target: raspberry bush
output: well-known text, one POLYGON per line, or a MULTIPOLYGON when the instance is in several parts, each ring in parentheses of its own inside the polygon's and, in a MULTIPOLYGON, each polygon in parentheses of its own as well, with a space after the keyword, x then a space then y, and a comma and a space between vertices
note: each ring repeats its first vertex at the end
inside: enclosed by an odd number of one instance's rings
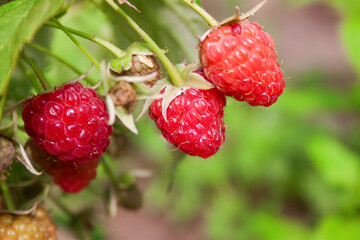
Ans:
MULTIPOLYGON (((263 23, 252 22, 251 16, 259 9, 255 8, 245 15, 238 14, 220 22, 207 13, 199 1, 183 0, 155 0, 153 7, 139 0, 129 1, 98 0, 80 1, 51 0, 46 3, 39 0, 16 0, 12 1, 0 1, 0 26, 5 34, 0 46, 0 58, 4 64, 0 69, 0 156, 6 156, 1 161, 0 234, 15 232, 24 238, 56 239, 55 229, 46 211, 50 212, 60 224, 72 230, 81 239, 100 239, 94 237, 100 228, 95 216, 105 213, 115 217, 118 207, 136 211, 142 204, 143 183, 138 186, 138 182, 155 178, 158 173, 147 167, 156 165, 167 173, 168 190, 173 186, 176 174, 184 159, 194 164, 208 158, 207 166, 216 161, 230 169, 240 168, 242 164, 241 158, 251 157, 238 152, 231 157, 239 161, 230 166, 222 163, 223 150, 248 144, 254 141, 251 136, 236 135, 232 129, 250 129, 255 132, 267 124, 266 116, 285 89, 284 73, 279 62, 282 58, 277 55, 274 38, 261 27, 263 23), (260 127, 250 121, 252 111, 265 115, 260 127), (168 22, 160 21, 155 13, 158 9, 160 16, 167 16, 168 22), (235 122, 233 112, 245 113, 235 122), (251 106, 271 106, 270 110, 251 106), (247 102, 246 107, 237 101, 247 102), (168 160, 163 162, 156 158, 168 160)), ((189 170, 196 186, 200 173, 189 170)), ((218 182, 217 176, 207 178, 218 182)), ((106 239, 105 233, 101 233, 101 238, 106 239)), ((218 175, 226 176, 225 171, 218 175)))

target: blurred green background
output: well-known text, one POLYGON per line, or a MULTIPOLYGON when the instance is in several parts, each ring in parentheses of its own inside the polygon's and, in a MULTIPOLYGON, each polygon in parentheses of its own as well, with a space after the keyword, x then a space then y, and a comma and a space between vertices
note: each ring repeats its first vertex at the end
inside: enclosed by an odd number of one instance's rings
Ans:
MULTIPOLYGON (((227 126, 225 145, 215 156, 205 161, 199 158, 187 157, 180 161, 176 160, 177 153, 163 139, 151 120, 146 116, 138 122, 139 136, 126 134, 124 153, 114 158, 119 171, 129 169, 146 169, 152 171, 152 178, 138 180, 144 196, 144 209, 134 214, 121 211, 114 220, 104 220, 108 239, 149 240, 175 239, 246 240, 360 240, 360 90, 359 86, 360 66, 360 1, 271 0, 250 20, 256 21, 273 35, 282 67, 286 77, 287 87, 277 103, 269 108, 251 107, 228 98, 225 120, 227 126), (172 180, 172 189, 166 191, 172 180)), ((168 56, 174 63, 197 61, 197 39, 207 28, 206 24, 191 10, 174 0, 130 1, 142 11, 141 15, 128 7, 123 7, 160 46, 169 48, 168 56)), ((78 1, 60 21, 65 25, 110 40, 123 50, 132 42, 140 40, 125 22, 99 1, 97 5, 84 1, 78 1)), ((91 64, 62 32, 45 27, 39 31, 34 41, 44 46, 71 62, 85 73, 91 64)), ((55 86, 77 76, 54 60, 31 49, 26 48, 41 66, 47 78, 55 86)), ((235 5, 239 5, 243 13, 260 1, 217 0, 203 0, 203 6, 219 20, 233 14, 235 5)), ((10 86, 14 101, 27 95, 27 88, 17 88, 17 83, 25 84, 21 73, 17 70, 10 86)), ((112 60, 111 55, 103 49, 85 40, 78 40, 99 59, 112 60)), ((99 80, 99 72, 95 70, 90 76, 99 80)), ((99 172, 100 180, 103 174, 101 168, 99 172)), ((67 197, 70 202, 77 198, 67 197)))

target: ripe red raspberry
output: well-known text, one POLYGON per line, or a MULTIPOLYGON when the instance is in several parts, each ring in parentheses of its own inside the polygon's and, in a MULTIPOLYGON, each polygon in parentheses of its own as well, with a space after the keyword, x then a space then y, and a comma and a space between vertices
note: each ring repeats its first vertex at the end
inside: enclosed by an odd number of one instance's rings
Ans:
POLYGON ((69 161, 65 162, 57 159, 57 157, 48 153, 43 150, 38 148, 32 140, 27 143, 27 148, 30 149, 31 159, 36 163, 48 174, 52 176, 55 183, 61 187, 64 192, 75 193, 80 191, 89 185, 90 181, 96 177, 96 169, 99 163, 99 159, 94 159, 87 162, 79 164, 73 161, 69 161))
POLYGON ((55 183, 60 186, 63 191, 71 193, 76 193, 80 191, 89 185, 90 181, 96 177, 96 169, 99 163, 99 159, 94 159, 82 164, 78 164, 72 161, 70 162, 65 162, 55 159, 48 159, 45 163, 41 163, 38 161, 36 161, 48 174, 52 176, 55 183))
POLYGON ((50 216, 44 208, 38 207, 33 215, 30 214, 26 215, 0 214, 0 239, 5 240, 18 240, 22 239, 41 240, 57 240, 56 227, 53 222, 50 216))
POLYGON ((162 131, 162 135, 171 143, 180 150, 190 155, 199 156, 203 158, 207 158, 215 154, 223 143, 225 139, 225 127, 223 119, 224 113, 223 109, 226 103, 225 96, 215 88, 208 90, 202 90, 191 88, 185 90, 182 94, 174 98, 167 109, 167 122, 164 118, 162 111, 162 99, 154 100, 149 111, 150 116, 155 122, 158 128, 162 131))
POLYGON ((200 61, 209 80, 228 96, 232 96, 239 101, 245 101, 254 106, 269 106, 273 104, 281 94, 286 85, 283 79, 283 73, 276 59, 277 54, 274 48, 274 42, 272 37, 268 33, 264 32, 258 24, 246 21, 240 21, 223 26, 210 32, 201 44, 199 55, 200 61))
POLYGON ((108 115, 105 104, 96 94, 91 88, 85 88, 79 83, 68 83, 50 93, 41 94, 29 100, 24 106, 22 115, 25 125, 25 129, 29 136, 33 137, 35 143, 38 147, 55 156, 62 161, 73 161, 77 163, 84 163, 101 156, 108 146, 113 128, 107 125, 108 115))
POLYGON ((55 183, 61 187, 63 191, 72 193, 76 193, 80 191, 89 185, 90 181, 94 179, 97 176, 96 169, 99 163, 99 159, 94 159, 86 163, 78 164, 74 162, 70 163, 65 163, 61 161, 55 162, 54 161, 50 169, 48 169, 48 173, 52 176, 55 183))

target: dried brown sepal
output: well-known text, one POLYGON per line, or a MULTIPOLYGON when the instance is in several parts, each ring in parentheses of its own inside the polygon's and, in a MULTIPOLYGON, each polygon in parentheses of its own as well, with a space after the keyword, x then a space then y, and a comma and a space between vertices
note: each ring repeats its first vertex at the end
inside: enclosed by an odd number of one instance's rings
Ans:
POLYGON ((0 135, 0 171, 2 171, 6 169, 11 166, 12 163, 16 153, 15 148, 11 140, 7 138, 0 135))
POLYGON ((133 84, 125 81, 119 81, 110 89, 109 94, 113 101, 115 106, 121 106, 125 108, 128 112, 132 112, 134 109, 136 105, 137 97, 136 89, 134 88, 133 84))

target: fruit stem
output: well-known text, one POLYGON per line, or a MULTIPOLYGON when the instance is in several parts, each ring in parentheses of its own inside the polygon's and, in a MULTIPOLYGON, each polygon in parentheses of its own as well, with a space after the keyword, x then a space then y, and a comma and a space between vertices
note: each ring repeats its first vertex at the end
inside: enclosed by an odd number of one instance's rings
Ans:
POLYGON ((10 193, 7 185, 5 180, 1 180, 1 187, 4 197, 7 207, 9 211, 15 211, 16 209, 14 204, 10 193))
MULTIPOLYGON (((46 54, 50 56, 55 59, 61 63, 66 66, 74 72, 79 75, 82 75, 83 73, 75 67, 65 60, 61 58, 61 57, 51 52, 47 49, 37 44, 31 43, 25 44, 30 47, 46 54)), ((85 79, 86 80, 91 84, 95 84, 97 82, 94 80, 87 76, 85 79)))
POLYGON ((110 157, 106 154, 105 153, 102 157, 102 159, 101 163, 104 169, 106 174, 115 188, 119 187, 118 186, 118 182, 116 178, 114 172, 113 174, 112 170, 107 162, 107 161, 111 161, 110 157))
POLYGON ((88 58, 95 66, 97 68, 100 70, 100 65, 98 61, 85 49, 71 33, 55 18, 52 18, 52 19, 58 26, 70 39, 88 58))
POLYGON ((41 84, 42 88, 45 90, 49 89, 50 88, 50 84, 47 81, 44 75, 40 69, 33 60, 29 57, 23 52, 21 52, 20 55, 21 58, 31 67, 38 79, 41 84))
POLYGON ((182 2, 190 7, 200 15, 210 26, 214 28, 218 28, 220 25, 220 23, 215 19, 207 12, 193 1, 194 0, 182 0, 182 2))
POLYGON ((90 34, 73 29, 68 27, 62 26, 64 28, 61 28, 57 25, 51 22, 49 22, 45 25, 52 27, 60 29, 65 29, 69 32, 73 34, 83 38, 91 41, 105 48, 111 52, 112 54, 118 58, 123 57, 121 56, 125 55, 125 52, 117 47, 113 44, 105 40, 90 34))
POLYGON ((176 176, 176 172, 179 167, 179 166, 182 161, 187 155, 179 151, 177 151, 177 153, 173 155, 173 164, 170 171, 170 178, 167 189, 168 194, 172 189, 174 185, 176 176))
POLYGON ((37 79, 33 74, 33 73, 29 71, 21 61, 19 61, 18 64, 18 66, 23 73, 30 81, 32 86, 34 87, 36 94, 40 93, 42 91, 42 87, 37 79))
POLYGON ((183 79, 182 78, 172 63, 166 56, 163 51, 146 32, 131 18, 116 4, 111 0, 105 0, 110 6, 126 20, 129 24, 143 39, 149 46, 152 50, 158 57, 168 72, 171 79, 174 85, 179 86, 183 83, 183 79))

